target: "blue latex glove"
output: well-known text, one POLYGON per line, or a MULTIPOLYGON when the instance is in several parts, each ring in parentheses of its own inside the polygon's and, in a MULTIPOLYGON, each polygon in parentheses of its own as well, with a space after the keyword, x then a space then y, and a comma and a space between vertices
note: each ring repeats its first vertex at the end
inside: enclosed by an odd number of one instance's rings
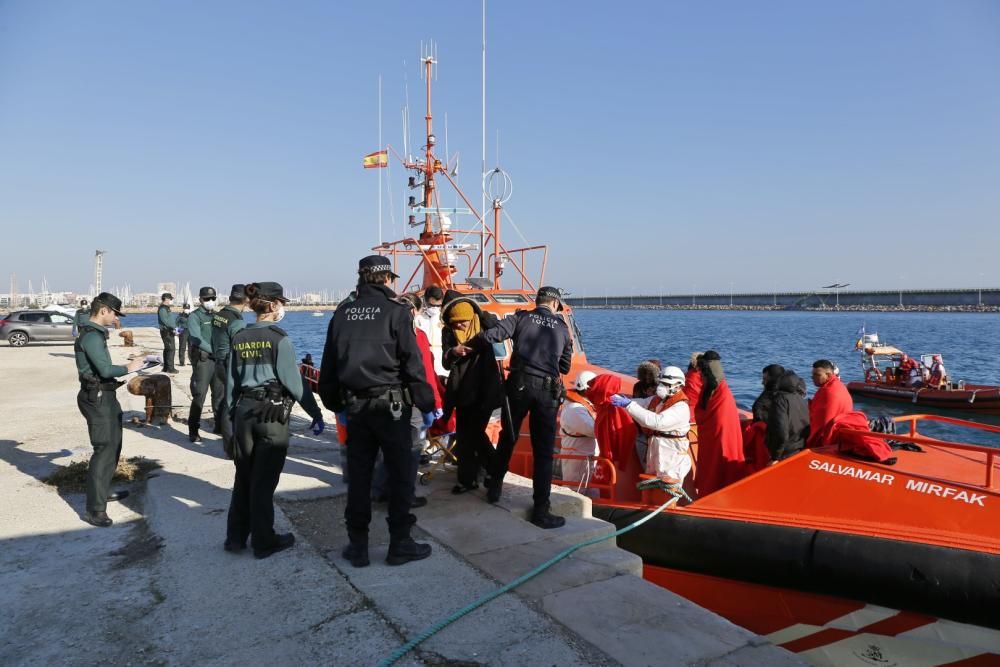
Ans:
POLYGON ((432 412, 428 412, 422 413, 423 425, 425 428, 429 428, 434 422, 436 418, 435 415, 436 411, 432 412))
POLYGON ((346 426, 348 419, 348 414, 346 411, 344 412, 335 413, 336 423, 341 424, 346 426))
POLYGON ((179 335, 184 334, 182 333, 186 330, 182 327, 177 327, 175 331, 179 335))
POLYGON ((433 414, 434 415, 434 419, 435 421, 441 418, 444 414, 444 410, 442 409, 436 409, 433 414))
POLYGON ((618 408, 626 408, 633 400, 622 395, 614 394, 610 400, 612 405, 618 408))
POLYGON ((310 426, 311 430, 312 428, 313 435, 317 436, 323 433, 325 428, 325 424, 321 417, 316 419, 315 418, 310 426))

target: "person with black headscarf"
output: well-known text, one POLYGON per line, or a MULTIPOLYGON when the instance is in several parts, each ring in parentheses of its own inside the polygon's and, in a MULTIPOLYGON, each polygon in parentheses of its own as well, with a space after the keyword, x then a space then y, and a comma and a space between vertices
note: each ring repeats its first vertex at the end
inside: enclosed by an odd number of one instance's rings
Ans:
POLYGON ((766 445, 772 461, 778 461, 788 457, 803 449, 809 434, 809 408, 806 398, 806 382, 793 371, 788 369, 778 378, 771 400, 767 417, 766 445))
POLYGON ((771 457, 765 443, 768 418, 778 382, 786 369, 778 364, 772 364, 765 367, 762 372, 762 380, 763 390, 752 406, 753 421, 744 425, 743 435, 744 453, 748 472, 755 472, 767 466, 771 461, 771 457))
POLYGON ((699 401, 695 409, 695 417, 698 428, 698 446, 697 469, 695 480, 698 496, 702 497, 742 478, 746 472, 742 433, 739 414, 734 397, 726 382, 720 355, 714 349, 704 353, 698 362, 704 384, 699 401))

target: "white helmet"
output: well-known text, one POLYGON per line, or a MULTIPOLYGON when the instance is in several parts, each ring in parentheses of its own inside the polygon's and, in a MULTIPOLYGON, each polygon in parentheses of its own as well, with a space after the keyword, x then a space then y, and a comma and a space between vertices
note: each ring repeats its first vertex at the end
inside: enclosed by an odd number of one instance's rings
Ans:
POLYGON ((588 387, 589 383, 598 376, 593 372, 588 370, 582 370, 577 377, 574 386, 577 391, 585 391, 588 387))
POLYGON ((685 385, 685 374, 681 369, 675 366, 668 366, 663 368, 659 376, 659 383, 664 384, 672 388, 678 388, 685 385))

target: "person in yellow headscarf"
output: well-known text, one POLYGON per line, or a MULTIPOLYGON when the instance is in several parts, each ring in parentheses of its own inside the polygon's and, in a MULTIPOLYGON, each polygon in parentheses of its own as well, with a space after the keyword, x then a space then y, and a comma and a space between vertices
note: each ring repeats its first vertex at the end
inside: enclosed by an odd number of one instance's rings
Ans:
POLYGON ((474 301, 450 289, 445 295, 442 306, 442 320, 445 325, 442 334, 443 366, 449 370, 444 401, 446 412, 454 408, 456 415, 456 441, 455 452, 458 459, 457 483, 451 491, 457 495, 479 487, 478 479, 480 468, 489 470, 494 449, 486 433, 486 428, 493 412, 500 404, 503 396, 500 376, 491 345, 478 336, 481 331, 495 327, 499 322, 493 314, 482 311, 474 301))

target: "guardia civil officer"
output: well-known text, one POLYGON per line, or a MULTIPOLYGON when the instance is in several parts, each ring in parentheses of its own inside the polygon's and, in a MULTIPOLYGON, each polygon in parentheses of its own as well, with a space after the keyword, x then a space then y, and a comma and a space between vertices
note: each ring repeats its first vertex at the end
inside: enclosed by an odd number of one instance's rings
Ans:
POLYGON ((81 299, 80 303, 80 307, 76 312, 74 318, 74 337, 79 335, 81 327, 86 323, 89 318, 89 307, 87 299, 81 299))
POLYGON ((330 322, 321 368, 319 390, 323 403, 330 409, 347 417, 348 500, 345 515, 350 542, 342 554, 355 567, 368 566, 368 530, 371 518, 371 484, 376 453, 381 449, 388 473, 388 518, 390 541, 386 562, 392 566, 429 557, 432 547, 413 541, 410 531, 417 518, 410 513, 413 481, 409 478, 411 441, 410 420, 413 407, 421 411, 425 426, 433 421, 434 400, 417 343, 409 305, 397 302, 395 293, 387 286, 390 278, 396 278, 386 257, 374 255, 361 259, 356 297, 340 306, 330 322))
MULTIPOLYGON (((215 373, 212 345, 212 314, 215 310, 217 301, 216 290, 209 285, 199 289, 199 306, 188 316, 188 328, 190 343, 190 357, 192 365, 192 373, 190 384, 192 399, 188 419, 189 440, 194 443, 202 442, 199 433, 202 410, 215 373)), ((216 431, 221 432, 221 420, 216 419, 216 431)))
POLYGON ((176 318, 171 312, 170 308, 173 302, 173 296, 166 292, 161 295, 161 303, 157 312, 159 330, 163 344, 163 373, 177 373, 174 363, 175 351, 175 339, 177 323, 176 318))
POLYGON ((230 367, 226 382, 227 395, 226 404, 232 406, 235 449, 235 478, 228 518, 225 550, 235 552, 243 550, 249 536, 255 557, 264 558, 295 544, 292 533, 276 534, 273 527, 273 496, 286 458, 289 441, 288 417, 294 401, 298 401, 312 418, 313 433, 318 435, 325 429, 321 411, 299 373, 294 347, 284 331, 275 324, 283 318, 285 299, 282 285, 272 282, 246 284, 245 295, 258 320, 233 334, 230 367))
POLYGON ((241 284, 233 284, 228 304, 212 315, 212 347, 215 366, 212 381, 212 392, 213 408, 217 424, 221 421, 221 431, 225 453, 232 459, 233 455, 232 427, 230 420, 224 418, 227 414, 226 393, 226 384, 229 367, 232 336, 247 326, 242 316, 245 309, 245 286, 241 284))
POLYGON ((191 312, 191 305, 185 302, 182 307, 182 312, 177 315, 176 324, 176 329, 178 336, 177 346, 178 360, 178 365, 184 366, 189 343, 188 324, 188 318, 191 312))
POLYGON ((120 455, 122 444, 122 410, 114 392, 122 384, 114 379, 143 367, 143 359, 138 357, 125 366, 112 364, 107 345, 108 333, 107 328, 114 323, 116 316, 121 316, 121 300, 108 293, 100 293, 92 302, 87 320, 82 324, 74 345, 75 359, 81 387, 77 399, 77 404, 87 423, 90 441, 94 451, 89 463, 86 484, 86 510, 84 520, 97 527, 108 527, 113 524, 106 512, 107 500, 118 500, 127 496, 127 490, 109 495, 109 489, 120 455))
POLYGON ((572 357, 572 343, 566 322, 556 313, 562 311, 561 294, 556 287, 542 287, 536 295, 536 307, 530 311, 517 311, 514 316, 502 319, 497 326, 480 334, 487 342, 496 343, 509 339, 513 339, 513 351, 510 364, 510 372, 505 385, 509 408, 509 419, 503 425, 493 469, 487 483, 487 498, 491 503, 500 500, 503 480, 524 418, 530 412, 529 424, 533 455, 533 501, 532 523, 544 529, 561 527, 565 522, 564 518, 550 513, 550 497, 557 412, 566 394, 561 375, 569 373, 572 357))

